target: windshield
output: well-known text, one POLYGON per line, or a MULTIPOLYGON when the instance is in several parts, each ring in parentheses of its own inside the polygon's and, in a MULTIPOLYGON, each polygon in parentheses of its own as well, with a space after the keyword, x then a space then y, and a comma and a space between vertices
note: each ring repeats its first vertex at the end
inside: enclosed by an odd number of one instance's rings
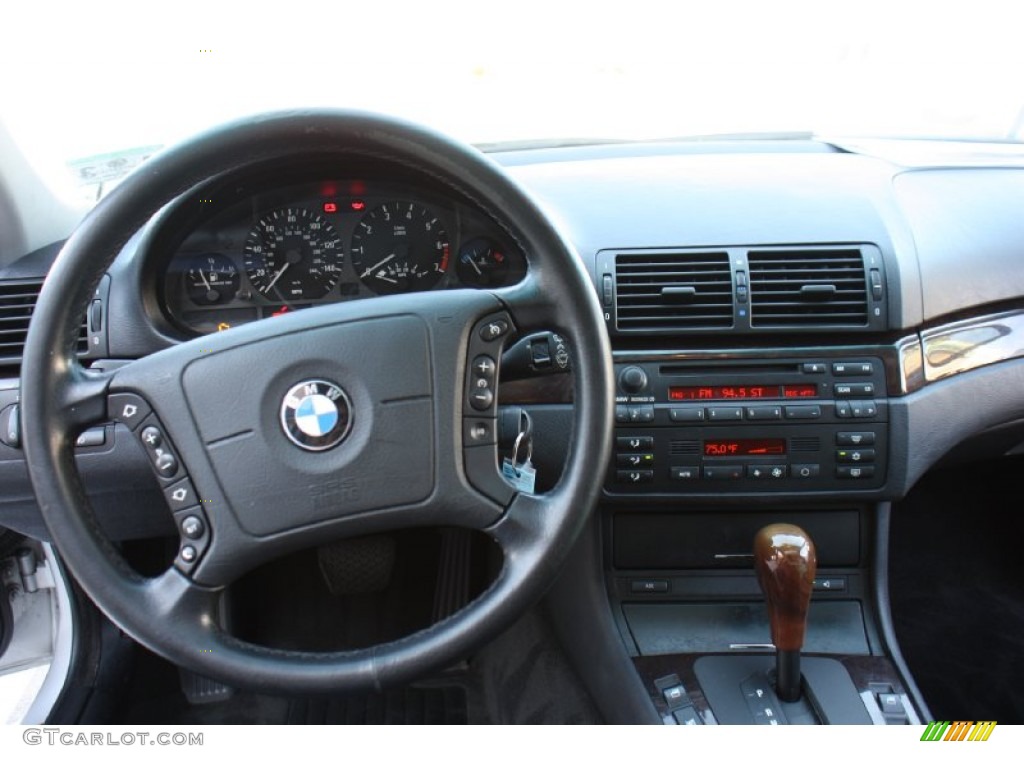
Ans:
POLYGON ((291 0, 272 6, 181 2, 156 6, 134 3, 19 4, 0 52, 4 74, 0 118, 34 164, 46 174, 84 185, 96 174, 125 172, 157 148, 233 117, 266 110, 306 106, 355 107, 402 116, 474 143, 634 140, 725 134, 806 132, 825 137, 873 136, 1021 140, 1024 46, 999 4, 986 2, 932 3, 708 2, 514 2, 329 3, 291 0))

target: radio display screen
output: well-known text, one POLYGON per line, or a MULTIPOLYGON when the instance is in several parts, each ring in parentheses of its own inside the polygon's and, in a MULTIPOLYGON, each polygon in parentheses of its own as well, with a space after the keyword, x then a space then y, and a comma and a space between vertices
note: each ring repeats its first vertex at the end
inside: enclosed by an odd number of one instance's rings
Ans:
POLYGON ((742 385, 692 386, 668 386, 668 400, 675 401, 727 400, 738 399, 780 399, 813 398, 818 396, 818 384, 769 385, 746 384, 742 385))
POLYGON ((755 439, 726 439, 704 440, 703 445, 703 456, 747 456, 782 455, 786 453, 786 440, 782 438, 757 438, 755 439))

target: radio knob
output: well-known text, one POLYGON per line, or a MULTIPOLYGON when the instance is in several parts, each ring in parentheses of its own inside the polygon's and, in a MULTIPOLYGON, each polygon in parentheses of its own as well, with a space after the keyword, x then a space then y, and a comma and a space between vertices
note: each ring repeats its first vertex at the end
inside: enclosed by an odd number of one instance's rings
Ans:
POLYGON ((632 394, 636 394, 645 389, 648 383, 648 378, 646 373, 642 368, 635 366, 629 366, 622 370, 619 377, 619 384, 623 391, 632 394))

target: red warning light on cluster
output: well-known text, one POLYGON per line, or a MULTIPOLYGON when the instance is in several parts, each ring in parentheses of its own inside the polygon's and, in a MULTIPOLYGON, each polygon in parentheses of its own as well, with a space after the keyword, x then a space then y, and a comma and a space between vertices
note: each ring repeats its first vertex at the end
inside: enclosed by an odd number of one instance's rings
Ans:
POLYGON ((350 205, 352 210, 357 211, 361 211, 365 209, 366 205, 364 201, 360 200, 353 200, 350 205))
POLYGON ((324 213, 336 213, 338 208, 336 203, 332 202, 324 202, 322 207, 324 213))

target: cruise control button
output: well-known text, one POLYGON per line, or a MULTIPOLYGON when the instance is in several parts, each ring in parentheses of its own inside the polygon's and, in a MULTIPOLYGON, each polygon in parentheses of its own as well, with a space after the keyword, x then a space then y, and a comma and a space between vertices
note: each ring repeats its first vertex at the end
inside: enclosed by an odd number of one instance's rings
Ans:
POLYGON ((865 466, 847 465, 836 467, 836 477, 842 479, 866 479, 874 476, 874 466, 868 465, 865 466))
POLYGON ((874 449, 869 449, 854 448, 850 449, 841 449, 836 451, 836 459, 838 463, 848 464, 863 463, 872 463, 875 459, 876 453, 874 449))
POLYGON ((874 432, 838 432, 836 435, 836 445, 843 446, 867 446, 874 445, 876 436, 874 432))
POLYGON ((173 512, 195 505, 197 503, 195 491, 189 480, 186 478, 169 486, 164 489, 164 494, 173 512))
POLYGON ((129 393, 119 393, 108 396, 107 406, 108 418, 123 424, 133 430, 150 414, 151 410, 147 402, 137 395, 129 393))

